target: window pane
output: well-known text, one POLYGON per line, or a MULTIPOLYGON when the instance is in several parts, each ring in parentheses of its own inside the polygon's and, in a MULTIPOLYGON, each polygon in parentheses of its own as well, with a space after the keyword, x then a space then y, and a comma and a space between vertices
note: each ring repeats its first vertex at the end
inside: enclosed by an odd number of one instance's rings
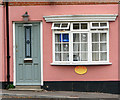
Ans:
POLYGON ((61 25, 62 29, 64 26, 66 28, 68 25, 68 23, 62 23, 62 27, 61 25))
POLYGON ((55 42, 61 42, 61 34, 55 34, 55 42))
POLYGON ((87 61, 88 59, 88 53, 81 53, 81 61, 87 61))
POLYGON ((81 51, 87 51, 88 49, 88 44, 86 43, 81 43, 81 51))
POLYGON ((99 33, 92 33, 92 42, 98 42, 99 40, 99 33))
POLYGON ((81 23, 81 29, 89 29, 87 27, 87 23, 81 23))
POLYGON ((55 53, 55 61, 61 61, 61 53, 55 53))
POLYGON ((60 27, 60 23, 55 23, 54 26, 55 27, 59 28, 60 27))
POLYGON ((100 60, 102 61, 106 61, 107 59, 107 52, 103 52, 101 53, 100 54, 100 60))
POLYGON ((74 53, 73 56, 73 61, 80 61, 80 54, 78 53, 74 53))
POLYGON ((61 44, 55 44, 55 51, 61 51, 61 44))
POLYGON ((92 23, 92 27, 99 27, 99 23, 92 23))
POLYGON ((99 43, 92 43, 92 51, 99 51, 99 43))
POLYGON ((100 26, 103 27, 107 26, 107 23, 100 23, 100 26))
POLYGON ((63 61, 69 61, 69 53, 63 53, 63 61))
POLYGON ((73 43, 73 51, 80 51, 80 43, 73 43))
POLYGON ((99 61, 99 53, 92 53, 92 61, 99 61))
POLYGON ((79 42, 80 41, 79 38, 79 34, 78 33, 74 33, 73 36, 73 42, 79 42))
POLYGON ((73 23, 73 29, 79 29, 79 23, 73 23))
POLYGON ((81 42, 87 42, 87 33, 81 33, 81 42))
POLYGON ((100 41, 106 41, 107 40, 106 35, 106 33, 100 33, 100 41))
POLYGON ((69 42, 69 34, 62 34, 62 41, 65 42, 69 42))
POLYGON ((107 51, 107 47, 106 43, 100 43, 100 51, 107 51))
POLYGON ((69 44, 63 44, 63 51, 69 51, 69 44))

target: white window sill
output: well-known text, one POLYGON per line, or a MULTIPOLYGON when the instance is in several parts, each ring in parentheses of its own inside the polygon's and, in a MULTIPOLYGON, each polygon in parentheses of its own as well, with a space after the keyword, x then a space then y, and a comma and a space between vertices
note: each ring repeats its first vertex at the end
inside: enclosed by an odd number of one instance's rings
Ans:
POLYGON ((56 63, 51 63, 51 65, 62 65, 60 66, 65 65, 67 66, 68 64, 69 66, 74 65, 112 65, 112 63, 110 62, 101 62, 97 63, 99 62, 93 63, 64 63, 60 62, 62 63, 58 63, 54 62, 56 63))
POLYGON ((24 58, 24 62, 26 59, 27 61, 30 60, 31 62, 32 58, 24 58))

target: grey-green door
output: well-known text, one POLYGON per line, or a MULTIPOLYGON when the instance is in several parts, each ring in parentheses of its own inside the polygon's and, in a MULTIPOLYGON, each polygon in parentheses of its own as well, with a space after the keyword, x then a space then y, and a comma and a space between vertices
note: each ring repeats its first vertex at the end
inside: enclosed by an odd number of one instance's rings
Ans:
POLYGON ((40 85, 41 83, 41 59, 40 55, 41 57, 40 51, 41 53, 40 46, 40 23, 30 23, 28 24, 19 23, 15 24, 15 44, 16 48, 15 46, 16 58, 16 85, 40 85), (27 38, 29 38, 28 42, 27 39, 27 38), (28 56, 25 55, 30 55, 28 56))

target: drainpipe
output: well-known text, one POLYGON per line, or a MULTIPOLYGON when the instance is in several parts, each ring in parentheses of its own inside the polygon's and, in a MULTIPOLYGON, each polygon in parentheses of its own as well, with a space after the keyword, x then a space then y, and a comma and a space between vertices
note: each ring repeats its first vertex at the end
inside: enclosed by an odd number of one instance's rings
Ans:
POLYGON ((7 85, 11 84, 10 83, 10 61, 9 48, 9 15, 8 2, 6 2, 6 25, 7 39, 7 85))

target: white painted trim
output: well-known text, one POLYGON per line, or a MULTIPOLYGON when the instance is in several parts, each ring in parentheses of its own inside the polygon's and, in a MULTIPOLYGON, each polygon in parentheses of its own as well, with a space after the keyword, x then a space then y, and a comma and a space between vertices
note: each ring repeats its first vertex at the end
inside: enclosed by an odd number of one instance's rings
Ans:
POLYGON ((32 58, 24 58, 24 62, 26 60, 32 60, 32 58))
MULTIPOLYGON (((107 59, 109 63, 109 50, 110 52, 109 47, 109 30, 110 28, 108 28, 107 37, 107 59)), ((109 27, 109 23, 108 22, 108 27, 109 27)))
POLYGON ((14 66, 13 71, 13 75, 14 73, 13 78, 13 84, 15 87, 16 83, 16 59, 15 50, 16 52, 15 47, 15 22, 13 22, 13 68, 14 66))
MULTIPOLYGON (((109 45, 108 41, 109 42, 109 22, 105 22, 108 24, 107 26, 108 28, 107 28, 108 30, 102 30, 104 31, 98 30, 94 30, 96 31, 89 30, 91 29, 90 24, 92 22, 87 22, 88 24, 88 28, 89 26, 88 30, 84 31, 79 30, 75 31, 73 31, 71 27, 72 27, 72 25, 71 23, 70 31, 63 31, 65 32, 57 31, 53 30, 52 33, 53 31, 53 63, 51 64, 56 65, 56 64, 59 65, 97 65, 95 64, 99 65, 104 64, 102 65, 110 64, 109 61, 109 45), (88 61, 73 61, 73 52, 74 54, 73 47, 73 33, 79 33, 79 34, 83 33, 87 33, 88 35, 88 61), (55 61, 55 34, 61 34, 63 33, 69 33, 69 61, 55 61), (101 43, 105 43, 103 42, 107 43, 107 51, 100 51, 100 45, 99 48, 99 61, 92 61, 92 43, 93 43, 91 39, 92 39, 92 33, 107 33, 107 41, 100 42, 100 35, 99 38, 99 44, 101 43), (100 61, 100 52, 107 52, 107 60, 105 61, 100 61)), ((101 23, 100 21, 99 23, 101 23)), ((96 52, 98 52, 97 50, 96 52)))
POLYGON ((84 31, 82 32, 86 31, 85 32, 88 31, 89 31, 89 26, 89 22, 71 22, 71 31, 75 31, 73 32, 80 31, 84 31), (88 29, 81 29, 81 25, 82 23, 86 23, 88 28, 88 29), (75 23, 79 23, 79 29, 73 29, 73 24, 75 23))
POLYGON ((40 25, 40 34, 41 46, 41 84, 43 87, 43 22, 41 20, 40 25))
MULTIPOLYGON (((17 22, 13 22, 13 68, 14 66, 13 71, 13 75, 14 73, 13 78, 13 85, 16 86, 16 57, 15 50, 16 52, 15 45, 15 23, 17 23, 17 22)), ((41 81, 40 85, 44 86, 43 85, 43 24, 41 20, 40 25, 40 39, 41 45, 40 43, 41 49, 41 81)), ((18 23, 19 23, 20 22, 18 22, 18 23)), ((22 23, 22 22, 21 21, 21 23, 22 23)))
POLYGON ((110 22, 90 22, 90 25, 91 29, 104 29, 109 28, 109 27, 108 23, 110 22), (98 23, 100 25, 98 27, 94 27, 93 28, 92 23, 98 23), (101 23, 107 23, 107 26, 103 27, 100 26, 101 23))
POLYGON ((53 55, 52 53, 53 57, 53 62, 55 62, 55 40, 54 29, 52 32, 52 46, 53 50, 52 48, 53 52, 52 50, 53 55))
POLYGON ((78 65, 112 65, 112 63, 108 62, 102 62, 96 63, 98 62, 94 63, 64 63, 60 62, 62 63, 51 63, 51 65, 61 65, 59 66, 64 65, 70 65, 68 66, 75 65, 73 66, 78 65))
POLYGON ((52 25, 51 29, 69 29, 70 23, 71 22, 63 22, 61 23, 52 23, 52 25), (61 28, 62 24, 66 23, 68 24, 67 27, 62 27, 61 28), (54 27, 54 24, 60 24, 60 27, 54 27))
POLYGON ((97 15, 55 15, 47 16, 43 16, 44 19, 45 17, 46 22, 70 22, 73 21, 71 22, 76 21, 115 21, 117 16, 119 15, 115 14, 103 14, 99 15, 95 14, 97 15))

